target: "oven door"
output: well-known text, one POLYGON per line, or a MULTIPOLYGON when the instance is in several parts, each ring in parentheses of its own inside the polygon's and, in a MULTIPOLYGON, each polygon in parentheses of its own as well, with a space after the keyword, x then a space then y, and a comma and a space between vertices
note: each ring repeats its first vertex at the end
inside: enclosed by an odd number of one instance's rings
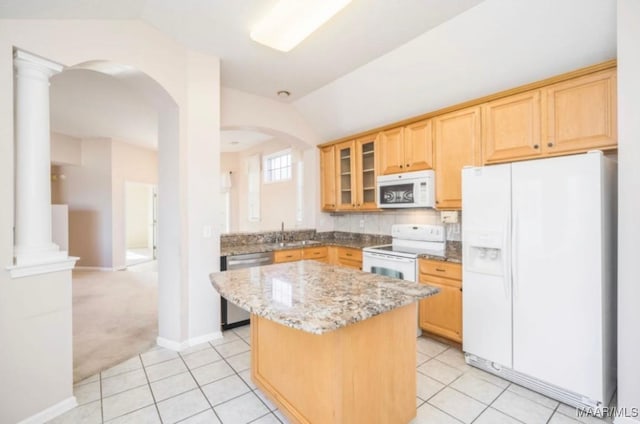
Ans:
POLYGON ((400 279, 416 282, 416 259, 400 257, 381 253, 364 251, 363 254, 363 271, 374 273, 400 279))

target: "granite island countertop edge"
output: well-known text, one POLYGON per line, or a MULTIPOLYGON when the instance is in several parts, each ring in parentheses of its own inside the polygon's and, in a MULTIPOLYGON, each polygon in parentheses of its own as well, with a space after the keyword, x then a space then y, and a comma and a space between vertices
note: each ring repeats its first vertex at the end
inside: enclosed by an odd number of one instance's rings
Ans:
POLYGON ((341 328, 407 305, 438 293, 439 289, 435 287, 359 271, 344 267, 325 264, 308 260, 303 261, 269 265, 210 274, 210 279, 214 288, 229 301, 251 313, 288 327, 319 335, 341 328), (274 280, 281 284, 291 284, 292 298, 291 306, 273 300, 274 280), (309 281, 299 282, 300 276, 309 281))

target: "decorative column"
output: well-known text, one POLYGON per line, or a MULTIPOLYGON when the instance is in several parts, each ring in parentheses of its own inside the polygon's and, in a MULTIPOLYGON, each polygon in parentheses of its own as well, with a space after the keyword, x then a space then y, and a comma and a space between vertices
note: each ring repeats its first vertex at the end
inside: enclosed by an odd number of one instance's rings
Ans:
POLYGON ((62 251, 52 242, 51 219, 50 144, 49 103, 49 78, 63 70, 61 65, 22 51, 18 50, 14 52, 15 85, 14 90, 15 162, 15 237, 14 258, 16 267, 55 262, 67 259, 67 251, 62 251))

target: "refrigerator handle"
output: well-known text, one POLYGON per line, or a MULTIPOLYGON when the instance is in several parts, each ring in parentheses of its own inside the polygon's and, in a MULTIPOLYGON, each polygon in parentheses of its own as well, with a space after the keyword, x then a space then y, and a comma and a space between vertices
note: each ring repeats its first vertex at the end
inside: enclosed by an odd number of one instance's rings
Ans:
POLYGON ((510 251, 511 255, 511 275, 513 291, 514 300, 517 296, 517 288, 518 266, 518 253, 517 249, 518 235, 518 220, 517 209, 513 209, 512 213, 513 215, 513 224, 511 228, 511 247, 510 251))
POLYGON ((505 225, 503 236, 502 261, 503 259, 503 281, 505 297, 508 299, 510 298, 511 274, 510 263, 511 258, 509 242, 511 227, 511 215, 509 212, 505 225))

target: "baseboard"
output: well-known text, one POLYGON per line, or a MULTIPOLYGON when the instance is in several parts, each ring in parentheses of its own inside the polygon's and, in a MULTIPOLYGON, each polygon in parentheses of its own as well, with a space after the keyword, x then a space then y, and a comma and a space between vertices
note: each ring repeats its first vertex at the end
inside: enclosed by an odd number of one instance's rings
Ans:
POLYGON ((109 272, 114 271, 114 269, 109 267, 104 267, 84 266, 76 266, 75 265, 74 270, 85 271, 100 271, 109 272))
POLYGON ((188 348, 189 347, 197 345, 222 338, 223 337, 222 332, 218 331, 201 336, 193 338, 180 342, 178 342, 161 337, 157 337, 157 345, 170 350, 176 351, 180 351, 188 348))
POLYGON ((187 342, 189 346, 193 346, 211 341, 224 338, 221 331, 216 331, 218 332, 213 332, 205 335, 189 339, 187 342))
POLYGON ((178 342, 161 337, 157 337, 156 341, 157 345, 170 350, 176 351, 180 351, 185 349, 189 347, 188 341, 178 342))
POLYGON ((40 424, 45 423, 51 420, 76 407, 78 404, 74 395, 36 414, 26 419, 19 422, 18 424, 40 424))

